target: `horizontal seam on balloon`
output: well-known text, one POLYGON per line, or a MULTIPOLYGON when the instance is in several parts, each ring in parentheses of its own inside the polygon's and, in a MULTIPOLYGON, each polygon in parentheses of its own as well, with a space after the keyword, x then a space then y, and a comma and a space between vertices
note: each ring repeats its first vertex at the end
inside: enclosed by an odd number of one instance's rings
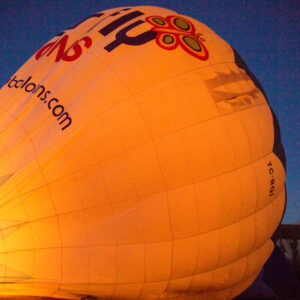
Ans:
MULTIPOLYGON (((202 180, 193 182, 193 183, 187 185, 179 186, 173 189, 168 190, 164 190, 157 192, 149 194, 141 195, 137 195, 137 197, 133 197, 131 198, 114 201, 109 201, 106 203, 94 206, 92 207, 99 207, 104 205, 108 205, 110 203, 117 203, 134 199, 147 197, 164 192, 167 192, 175 190, 182 187, 190 186, 196 184, 202 183, 202 182, 210 180, 214 178, 221 177, 232 172, 234 172, 250 165, 260 160, 262 160, 273 153, 274 152, 271 152, 249 163, 242 165, 237 168, 235 168, 217 175, 211 176, 202 180)), ((48 181, 44 184, 37 187, 29 191, 23 192, 25 193, 20 194, 4 203, 0 204, 0 208, 4 206, 10 202, 37 190, 44 187, 48 184, 50 184, 58 182, 68 177, 73 176, 78 173, 89 168, 101 163, 102 162, 98 162, 94 164, 93 164, 69 174, 58 179, 52 181, 48 181)), ((89 208, 93 208, 91 207, 86 207, 83 209, 89 208)), ((116 156, 117 157, 120 155, 116 156)))
MULTIPOLYGON (((144 282, 126 282, 122 283, 118 282, 112 283, 102 283, 105 284, 140 284, 162 282, 167 282, 171 280, 175 280, 182 279, 188 277, 192 277, 201 274, 203 274, 216 271, 223 268, 228 266, 240 260, 242 260, 254 253, 259 251, 264 247, 266 246, 269 241, 270 240, 268 240, 263 243, 263 244, 256 248, 250 250, 255 250, 233 261, 221 266, 217 268, 213 268, 203 272, 197 272, 196 274, 185 276, 178 277, 164 280, 148 281, 144 282)), ((31 249, 29 250, 25 250, 27 251, 42 250, 40 249, 31 249)), ((74 247, 64 247, 67 248, 76 248, 74 247)), ((55 247, 55 249, 60 248, 62 247, 55 247)), ((46 248, 49 249, 54 249, 54 247, 52 248, 46 248)), ((98 284, 101 284, 101 282, 98 282, 98 284)), ((63 284, 64 284, 64 282, 60 282, 63 284)), ((83 248, 85 247, 80 247, 83 248)), ((11 253, 13 252, 8 252, 11 253)))
MULTIPOLYGON (((266 208, 274 202, 279 197, 275 197, 277 198, 270 202, 259 210, 238 221, 213 230, 194 235, 189 236, 182 238, 177 238, 173 240, 166 240, 150 242, 146 242, 129 244, 118 244, 120 243, 112 244, 105 244, 99 245, 101 244, 91 245, 91 244, 84 246, 86 245, 74 246, 66 246, 60 245, 62 246, 45 247, 25 249, 14 250, 5 252, 0 252, 0 254, 5 254, 19 252, 24 252, 36 250, 57 249, 62 249, 67 248, 65 249, 74 248, 90 248, 88 247, 95 248, 117 247, 126 247, 143 245, 145 246, 149 245, 160 244, 168 242, 185 240, 197 237, 217 231, 224 229, 227 227, 243 222, 244 220, 245 219, 250 217, 266 208)), ((251 250, 260 248, 262 246, 258 246, 258 247, 250 249, 251 250)), ((265 243, 270 240, 269 239, 263 242, 265 243)), ((55 217, 59 217, 57 216, 52 216, 48 218, 55 217)), ((88 239, 88 237, 85 238, 88 239)))
MULTIPOLYGON (((169 280, 165 280, 141 282, 102 282, 98 281, 82 282, 64 282, 53 279, 45 278, 36 278, 28 279, 24 280, 24 284, 26 281, 33 280, 29 283, 36 285, 51 283, 57 284, 61 283, 62 286, 67 285, 76 285, 80 284, 87 285, 99 285, 106 286, 110 285, 111 286, 118 285, 122 286, 123 285, 141 285, 142 290, 144 286, 148 284, 157 283, 167 283, 170 281, 174 281, 178 279, 184 279, 189 277, 193 277, 193 275, 189 276, 188 276, 177 278, 173 278, 169 280), (41 281, 36 281, 36 280, 40 280, 41 281), (44 281, 41 280, 46 280, 44 281)), ((253 279, 255 279, 257 275, 255 276, 252 275, 260 272, 253 272, 249 275, 251 277, 241 281, 236 283, 237 284, 227 286, 223 288, 214 288, 214 290, 210 290, 210 288, 205 289, 200 291, 195 291, 188 289, 184 292, 190 295, 195 294, 200 295, 213 293, 216 291, 220 291, 230 289, 236 286, 248 281, 253 277, 253 279)), ((60 291, 64 292, 69 292, 70 294, 69 290, 64 290, 63 288, 60 290, 56 290, 53 294, 60 291)), ((194 275, 198 275, 202 273, 198 273, 194 275)), ((172 294, 172 292, 171 292, 167 294, 172 294)))
MULTIPOLYGON (((133 198, 122 200, 115 201, 97 205, 90 207, 86 207, 79 209, 71 211, 52 215, 45 217, 32 220, 27 220, 24 222, 34 222, 39 221, 57 216, 57 217, 81 211, 104 206, 117 203, 122 203, 120 202, 147 197, 164 192, 168 193, 167 192, 178 189, 178 188, 174 189, 158 192, 148 195, 142 196, 138 196, 133 198)), ((4 206, 10 202, 22 197, 34 191, 46 186, 46 183, 45 185, 38 187, 37 188, 33 190, 20 195, 0 205, 0 207, 4 206)), ((269 202, 259 210, 252 213, 244 217, 242 220, 254 214, 273 202, 278 196, 280 196, 282 191, 284 187, 284 184, 282 188, 278 191, 278 193, 274 199, 274 200, 269 202)), ((220 175, 214 176, 205 180, 184 186, 184 187, 193 185, 214 178, 225 175, 227 173, 233 172, 234 171, 239 169, 235 169, 228 172, 224 173, 220 175)), ((259 159, 260 160, 273 153, 273 151, 265 156, 259 159)), ((48 184, 59 181, 60 179, 52 182, 48 182, 48 184)), ((65 178, 75 174, 73 174, 73 173, 69 175, 62 178, 65 178)), ((229 226, 232 224, 237 223, 235 222, 232 223, 225 226, 229 226)), ((208 232, 204 232, 200 234, 203 234, 208 232)), ((245 167, 246 166, 242 166, 241 168, 245 167)), ((213 230, 218 230, 218 228, 213 230)), ((222 228, 224 227, 219 227, 222 228)))

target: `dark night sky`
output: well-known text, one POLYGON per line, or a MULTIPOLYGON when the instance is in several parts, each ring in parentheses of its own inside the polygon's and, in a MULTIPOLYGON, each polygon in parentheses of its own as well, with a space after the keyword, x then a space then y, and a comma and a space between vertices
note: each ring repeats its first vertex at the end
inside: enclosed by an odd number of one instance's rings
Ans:
POLYGON ((204 0, 171 0, 154 1, 88 0, 0 0, 0 87, 18 70, 18 68, 44 44, 58 33, 94 13, 105 9, 122 6, 149 5, 166 7, 199 20, 206 24, 238 51, 261 83, 265 90, 270 104, 278 117, 282 132, 282 138, 287 157, 287 175, 288 203, 283 223, 293 223, 300 220, 300 111, 299 106, 300 92, 300 1, 294 0, 267 0, 261 1, 247 0, 218 1, 204 0))

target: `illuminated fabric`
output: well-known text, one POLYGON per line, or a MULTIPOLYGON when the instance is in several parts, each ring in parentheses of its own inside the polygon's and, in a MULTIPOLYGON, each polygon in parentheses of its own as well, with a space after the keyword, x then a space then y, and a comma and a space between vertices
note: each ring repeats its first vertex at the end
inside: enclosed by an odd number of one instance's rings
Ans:
POLYGON ((98 13, 56 36, 33 55, 10 79, 0 92, 0 281, 0 295, 32 295, 79 299, 84 296, 142 299, 170 298, 179 299, 231 299, 246 289, 255 279, 274 247, 270 238, 281 221, 285 205, 285 162, 276 119, 269 107, 263 90, 236 52, 210 29, 198 21, 166 9, 155 7, 115 8, 98 13))

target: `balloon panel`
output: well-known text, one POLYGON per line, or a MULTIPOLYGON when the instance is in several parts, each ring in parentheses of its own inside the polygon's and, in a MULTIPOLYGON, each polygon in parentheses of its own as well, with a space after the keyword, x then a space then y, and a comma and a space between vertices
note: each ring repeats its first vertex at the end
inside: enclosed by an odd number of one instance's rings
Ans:
POLYGON ((276 149, 281 145, 276 121, 261 87, 235 50, 206 26, 198 21, 166 9, 155 7, 132 7, 113 9, 97 13, 56 36, 38 50, 10 79, 1 90, 0 115, 0 229, 0 259, 1 295, 21 295, 79 299, 84 296, 115 298, 231 299, 242 292, 253 282, 273 249, 271 237, 281 220, 285 205, 285 165, 283 157, 276 149))

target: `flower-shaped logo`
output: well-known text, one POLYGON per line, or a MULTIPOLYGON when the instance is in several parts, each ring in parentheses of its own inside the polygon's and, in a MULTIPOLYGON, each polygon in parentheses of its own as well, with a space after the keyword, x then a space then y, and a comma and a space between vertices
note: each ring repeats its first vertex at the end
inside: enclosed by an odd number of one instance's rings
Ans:
POLYGON ((182 48, 184 50, 193 56, 201 60, 207 60, 209 55, 207 49, 201 41, 198 34, 195 32, 195 28, 193 24, 188 20, 180 16, 167 16, 166 18, 159 16, 150 16, 146 18, 147 22, 154 26, 151 30, 157 32, 156 39, 156 43, 161 47, 168 50, 172 50, 177 48, 179 44, 182 48))

